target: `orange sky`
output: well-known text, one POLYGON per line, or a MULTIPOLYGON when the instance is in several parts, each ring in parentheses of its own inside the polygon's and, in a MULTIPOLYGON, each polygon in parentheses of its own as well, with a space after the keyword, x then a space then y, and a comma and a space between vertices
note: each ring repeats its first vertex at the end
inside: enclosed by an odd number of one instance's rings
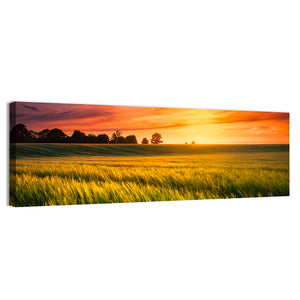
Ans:
POLYGON ((165 144, 181 144, 194 141, 198 144, 222 144, 227 143, 252 144, 289 143, 289 113, 242 111, 216 110, 169 108, 98 105, 64 104, 28 102, 18 102, 11 106, 11 127, 15 124, 22 123, 26 125, 29 130, 40 131, 46 128, 59 128, 69 135, 75 130, 80 130, 87 134, 92 133, 96 134, 105 133, 111 136, 112 132, 118 129, 122 131, 124 136, 131 134, 136 134, 139 144, 144 137, 150 139, 153 133, 158 132, 162 135, 165 144))

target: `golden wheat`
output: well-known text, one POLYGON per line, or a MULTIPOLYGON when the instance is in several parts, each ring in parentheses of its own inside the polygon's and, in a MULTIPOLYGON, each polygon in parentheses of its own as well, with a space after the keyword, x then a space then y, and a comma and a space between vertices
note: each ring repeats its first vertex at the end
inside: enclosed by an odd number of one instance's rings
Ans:
POLYGON ((99 156, 48 158, 27 158, 17 159, 11 168, 11 174, 10 203, 15 206, 29 206, 52 205, 109 203, 118 202, 155 201, 252 197, 269 196, 285 196, 289 194, 289 157, 288 152, 276 152, 272 153, 251 153, 173 156, 151 157, 107 157, 99 156))

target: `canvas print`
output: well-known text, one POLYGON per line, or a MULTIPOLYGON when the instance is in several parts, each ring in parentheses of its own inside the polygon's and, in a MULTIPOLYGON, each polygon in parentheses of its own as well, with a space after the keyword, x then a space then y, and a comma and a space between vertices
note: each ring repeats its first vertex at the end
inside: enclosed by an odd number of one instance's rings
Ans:
POLYGON ((212 199, 289 196, 289 113, 275 112, 220 110, 155 107, 145 107, 27 102, 12 102, 10 106, 10 187, 9 204, 15 207, 84 204, 212 199))

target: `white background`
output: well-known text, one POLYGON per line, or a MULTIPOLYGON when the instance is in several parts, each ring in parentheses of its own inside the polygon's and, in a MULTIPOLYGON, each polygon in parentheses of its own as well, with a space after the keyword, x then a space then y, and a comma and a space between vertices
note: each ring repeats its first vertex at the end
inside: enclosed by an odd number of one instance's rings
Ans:
POLYGON ((299 1, 163 1, 53 1, 23 1, 5 0, 0 3, 0 87, 2 137, 6 135, 8 130, 7 103, 12 100, 107 104, 278 111, 290 112, 291 138, 290 197, 254 199, 173 202, 169 203, 95 205, 42 208, 14 208, 7 206, 8 165, 7 140, 2 138, 1 163, 0 252, 1 299, 131 299, 300 299, 299 195, 299 99, 300 66, 299 55, 299 1))

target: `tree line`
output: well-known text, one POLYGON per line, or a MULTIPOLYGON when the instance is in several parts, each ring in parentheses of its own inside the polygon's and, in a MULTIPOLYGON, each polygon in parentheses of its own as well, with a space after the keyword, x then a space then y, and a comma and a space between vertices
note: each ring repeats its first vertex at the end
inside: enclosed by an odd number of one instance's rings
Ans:
MULTIPOLYGON (((101 134, 97 135, 91 134, 86 135, 86 134, 76 129, 71 136, 66 135, 61 129, 57 128, 51 129, 45 129, 39 132, 27 129, 26 125, 22 124, 16 124, 10 131, 10 142, 13 143, 88 143, 111 144, 138 144, 137 139, 135 135, 122 136, 122 132, 120 130, 116 130, 110 138, 107 134, 101 134)), ((150 140, 150 144, 158 144, 163 143, 161 134, 155 132, 150 140)), ((144 137, 140 144, 149 144, 149 140, 144 137)))

